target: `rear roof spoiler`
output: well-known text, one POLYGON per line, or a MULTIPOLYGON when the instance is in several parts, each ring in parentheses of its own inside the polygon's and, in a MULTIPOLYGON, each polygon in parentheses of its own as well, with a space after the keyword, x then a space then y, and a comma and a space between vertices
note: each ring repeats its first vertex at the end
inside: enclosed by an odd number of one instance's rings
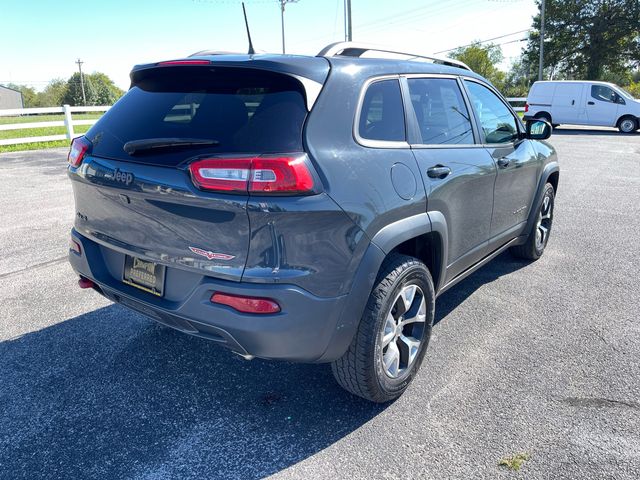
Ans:
POLYGON ((380 46, 365 43, 353 42, 338 42, 327 45, 316 55, 320 57, 332 57, 341 56, 345 57, 360 58, 365 52, 376 52, 403 56, 408 58, 401 59, 406 61, 426 60, 435 64, 439 64, 472 71, 470 67, 463 62, 456 60, 400 51, 380 46))

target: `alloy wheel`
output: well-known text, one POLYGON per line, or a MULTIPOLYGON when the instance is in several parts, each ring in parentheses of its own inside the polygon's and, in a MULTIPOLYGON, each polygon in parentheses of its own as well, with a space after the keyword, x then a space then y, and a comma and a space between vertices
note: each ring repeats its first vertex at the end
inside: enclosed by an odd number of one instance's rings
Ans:
POLYGON ((426 304, 423 292, 415 283, 404 286, 393 302, 390 310, 387 314, 381 334, 382 356, 382 364, 386 375, 392 378, 398 378, 412 366, 420 350, 425 328, 426 314, 426 304))
POLYGON ((536 249, 539 251, 543 250, 547 242, 551 228, 553 212, 553 204, 552 197, 547 194, 544 198, 539 212, 535 235, 536 235, 536 249))

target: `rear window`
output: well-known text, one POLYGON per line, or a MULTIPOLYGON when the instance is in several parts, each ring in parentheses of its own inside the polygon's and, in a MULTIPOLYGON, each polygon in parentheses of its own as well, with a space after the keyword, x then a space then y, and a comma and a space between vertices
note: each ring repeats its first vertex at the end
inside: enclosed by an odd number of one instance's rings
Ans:
POLYGON ((164 67, 145 74, 86 134, 94 145, 93 154, 104 157, 160 165, 176 165, 191 157, 206 154, 249 153, 284 153, 302 150, 302 127, 307 114, 303 86, 296 80, 288 76, 271 72, 244 69, 200 67, 164 67), (122 149, 127 142, 139 140, 165 138, 214 140, 216 145, 164 148, 137 152, 132 157, 122 149))

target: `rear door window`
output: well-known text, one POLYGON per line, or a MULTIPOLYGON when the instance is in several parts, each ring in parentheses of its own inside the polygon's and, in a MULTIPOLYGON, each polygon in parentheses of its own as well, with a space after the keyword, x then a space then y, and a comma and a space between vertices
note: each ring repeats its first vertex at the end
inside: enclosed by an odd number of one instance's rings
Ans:
POLYGON ((150 72, 141 80, 94 125, 86 135, 94 144, 93 155, 159 165, 176 165, 188 158, 202 154, 255 153, 283 153, 303 150, 302 129, 307 112, 303 87, 297 80, 285 75, 263 71, 231 68, 165 67, 150 72), (172 138, 214 140, 214 145, 154 149, 131 156, 123 150, 124 144, 136 140, 172 138))
POLYGON ((359 136, 363 139, 380 141, 401 142, 406 141, 404 111, 399 81, 395 79, 375 81, 368 88, 364 97, 361 107, 358 129, 359 136))
POLYGON ((465 104, 456 79, 420 78, 409 78, 408 82, 411 99, 422 138, 422 144, 435 145, 439 144, 450 145, 473 144, 474 140, 469 113, 465 104))

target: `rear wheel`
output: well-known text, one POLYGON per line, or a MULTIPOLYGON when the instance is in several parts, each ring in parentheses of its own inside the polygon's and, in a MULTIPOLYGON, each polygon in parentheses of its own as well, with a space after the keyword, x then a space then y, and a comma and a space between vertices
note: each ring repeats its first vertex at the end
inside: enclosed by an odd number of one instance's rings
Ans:
POLYGON ((547 112, 543 112, 535 115, 534 118, 538 119, 543 120, 551 124, 552 123, 552 119, 550 115, 551 114, 545 113, 547 112))
POLYGON ((551 230, 553 219, 553 212, 555 196, 553 186, 549 183, 547 183, 538 209, 536 219, 525 243, 521 245, 515 246, 510 249, 515 256, 531 260, 536 260, 541 257, 547 244, 551 230))
POLYGON ((618 123, 618 127, 620 132, 625 133, 631 133, 638 129, 638 122, 632 117, 628 116, 620 119, 618 123))
POLYGON ((390 401, 400 396, 412 381, 421 364, 430 338, 434 315, 435 294, 431 276, 426 266, 415 258, 403 255, 393 254, 385 260, 352 343, 343 357, 332 363, 332 371, 338 383, 349 392, 374 402, 381 403, 390 401))

